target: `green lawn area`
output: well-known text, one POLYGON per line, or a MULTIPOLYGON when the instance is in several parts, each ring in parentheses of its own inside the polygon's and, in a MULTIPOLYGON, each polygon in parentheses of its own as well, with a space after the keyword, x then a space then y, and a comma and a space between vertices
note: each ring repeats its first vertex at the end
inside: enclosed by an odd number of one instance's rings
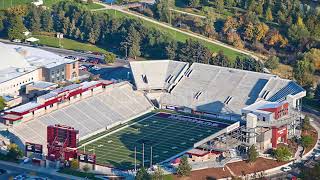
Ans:
POLYGON ((13 6, 20 5, 30 3, 34 0, 0 0, 0 9, 6 9, 13 6))
MULTIPOLYGON (((87 43, 82 43, 74 40, 63 38, 65 39, 61 39, 61 44, 64 49, 76 50, 91 51, 105 53, 108 52, 102 48, 98 47, 98 46, 87 43)), ((44 45, 52 47, 59 47, 59 42, 58 38, 49 36, 37 35, 32 36, 39 39, 39 43, 38 44, 44 45)))
MULTIPOLYGON (((35 0, 0 0, 0 9, 6 9, 13 6, 27 4, 32 2, 35 0)), ((50 7, 54 4, 57 3, 63 0, 43 0, 45 6, 50 7)), ((92 3, 94 4, 87 4, 83 6, 85 6, 89 9, 96 9, 103 8, 103 6, 98 4, 92 3)))
POLYGON ((203 125, 199 123, 191 122, 169 118, 170 114, 157 114, 145 118, 141 118, 141 120, 122 129, 112 132, 101 138, 79 147, 80 150, 89 153, 95 153, 97 156, 97 164, 107 165, 122 169, 134 169, 135 153, 135 149, 136 147, 137 163, 138 167, 142 165, 143 153, 143 144, 144 146, 144 152, 145 166, 149 167, 151 159, 151 146, 152 148, 152 164, 160 163, 180 153, 192 148, 195 143, 217 132, 231 124, 223 123, 217 121, 207 120, 210 122, 217 124, 218 126, 203 125))
MULTIPOLYGON (((219 51, 223 51, 230 59, 235 60, 237 56, 241 57, 245 57, 247 56, 227 48, 214 44, 201 40, 197 39, 199 38, 192 37, 190 36, 174 30, 163 27, 151 22, 147 21, 142 21, 147 27, 156 29, 166 34, 170 37, 177 40, 177 41, 184 42, 188 39, 192 39, 197 40, 201 42, 206 46, 213 52, 218 53, 219 51)), ((127 18, 140 19, 136 17, 130 16, 121 12, 113 10, 106 10, 107 14, 108 14, 116 18, 127 18)))

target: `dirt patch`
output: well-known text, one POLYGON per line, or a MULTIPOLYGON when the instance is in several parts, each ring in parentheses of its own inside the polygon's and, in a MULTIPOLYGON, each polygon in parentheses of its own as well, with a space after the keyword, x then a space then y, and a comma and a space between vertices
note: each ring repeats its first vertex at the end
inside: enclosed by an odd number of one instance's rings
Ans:
POLYGON ((208 169, 192 171, 191 175, 188 177, 182 177, 174 176, 174 179, 177 180, 211 180, 223 178, 230 177, 232 176, 230 172, 225 168, 225 172, 222 168, 210 168, 208 169))
POLYGON ((244 174, 248 174, 258 172, 263 171, 279 166, 280 166, 285 164, 289 162, 279 162, 274 160, 262 158, 258 158, 253 164, 248 163, 244 161, 237 162, 228 164, 227 166, 238 176, 240 176, 244 174))

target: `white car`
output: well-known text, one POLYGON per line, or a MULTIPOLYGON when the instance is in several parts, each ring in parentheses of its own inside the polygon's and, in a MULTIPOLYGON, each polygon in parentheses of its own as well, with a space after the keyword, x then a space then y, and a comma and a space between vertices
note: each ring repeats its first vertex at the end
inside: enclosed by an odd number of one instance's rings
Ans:
POLYGON ((287 172, 292 170, 292 168, 288 166, 287 167, 283 167, 282 170, 282 171, 287 172))
POLYGON ((314 156, 315 158, 319 158, 320 156, 320 152, 317 152, 314 156))
POLYGON ((101 69, 101 68, 97 66, 93 66, 95 67, 92 67, 92 69, 97 71, 101 69))
POLYGON ((19 39, 14 39, 13 42, 17 43, 21 43, 22 41, 19 39))

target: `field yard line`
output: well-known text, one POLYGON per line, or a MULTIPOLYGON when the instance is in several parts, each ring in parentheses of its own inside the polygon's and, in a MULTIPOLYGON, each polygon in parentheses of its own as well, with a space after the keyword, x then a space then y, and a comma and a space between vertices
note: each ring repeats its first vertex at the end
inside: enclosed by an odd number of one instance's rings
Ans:
POLYGON ((122 127, 118 129, 108 133, 95 139, 94 139, 83 144, 79 147, 77 148, 80 148, 88 144, 92 144, 91 143, 101 139, 104 138, 104 137, 119 131, 132 125, 134 125, 151 117, 155 116, 155 115, 159 113, 154 113, 156 114, 153 114, 142 119, 132 124, 127 124, 127 125, 122 127))
MULTIPOLYGON (((149 118, 155 115, 159 114, 160 113, 155 113, 157 114, 154 114, 143 119, 135 123, 128 125, 126 126, 130 126, 142 121, 146 119, 147 118, 149 118)), ((173 125, 175 125, 179 123, 178 121, 177 123, 175 123, 171 125, 167 125, 155 131, 159 131, 173 125)), ((147 136, 149 135, 144 135, 144 136, 140 138, 135 141, 136 142, 146 137, 147 136)), ((117 130, 109 133, 107 134, 109 135, 117 131, 118 131, 118 128, 117 130)), ((106 155, 101 155, 99 156, 103 156, 103 157, 108 155, 109 153, 104 154, 106 155)), ((119 130, 121 130, 123 129, 119 128, 119 130)), ((119 149, 122 147, 117 148, 119 149)), ((124 127, 126 127, 125 125, 124 127)))

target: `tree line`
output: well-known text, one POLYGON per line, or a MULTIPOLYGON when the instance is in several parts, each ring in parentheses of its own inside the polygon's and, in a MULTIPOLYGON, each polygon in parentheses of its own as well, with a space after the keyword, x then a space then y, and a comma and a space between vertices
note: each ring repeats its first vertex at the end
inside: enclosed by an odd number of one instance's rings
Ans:
POLYGON ((256 52, 268 55, 270 57, 264 65, 270 69, 275 69, 281 63, 289 65, 293 67, 293 77, 303 86, 314 86, 315 81, 314 76, 320 69, 320 60, 319 55, 320 41, 320 8, 310 1, 294 0, 196 0, 179 1, 179 5, 172 0, 158 0, 156 4, 148 7, 135 10, 148 16, 171 24, 176 27, 195 32, 211 38, 217 39, 241 49, 246 48, 256 52), (172 10, 177 6, 191 9, 205 16, 205 18, 178 13, 172 10))
POLYGON ((68 38, 105 47, 114 52, 131 58, 142 57, 149 59, 169 59, 193 63, 194 62, 204 63, 229 67, 239 68, 254 71, 262 71, 263 65, 250 58, 239 57, 234 60, 228 58, 222 51, 217 54, 213 54, 208 48, 198 41, 189 39, 185 42, 179 42, 156 29, 145 26, 140 20, 129 18, 120 18, 114 17, 102 12, 92 12, 82 5, 73 1, 63 1, 56 4, 50 9, 45 9, 31 5, 25 6, 18 6, 10 8, 0 13, 0 35, 12 39, 24 39, 23 31, 28 30, 35 34, 46 32, 61 32, 68 38))

